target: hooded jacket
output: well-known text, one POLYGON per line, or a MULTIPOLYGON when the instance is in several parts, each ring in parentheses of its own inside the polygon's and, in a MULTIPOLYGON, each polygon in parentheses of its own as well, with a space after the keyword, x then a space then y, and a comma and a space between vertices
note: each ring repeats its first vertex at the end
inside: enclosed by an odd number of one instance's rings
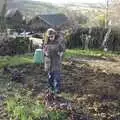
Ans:
POLYGON ((56 37, 54 41, 49 41, 49 39, 46 45, 45 43, 45 50, 46 48, 45 57, 45 67, 46 65, 48 70, 46 71, 53 72, 57 72, 55 71, 60 72, 61 70, 62 57, 60 53, 65 52, 65 44, 64 37, 60 34, 58 35, 56 35, 56 37))

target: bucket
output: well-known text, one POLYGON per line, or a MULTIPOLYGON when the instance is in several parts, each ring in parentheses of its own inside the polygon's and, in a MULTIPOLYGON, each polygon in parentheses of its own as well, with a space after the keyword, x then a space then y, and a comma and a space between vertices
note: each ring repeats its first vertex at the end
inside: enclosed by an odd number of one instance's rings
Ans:
POLYGON ((34 63, 39 64, 45 63, 44 62, 44 54, 42 49, 36 49, 34 55, 34 63))

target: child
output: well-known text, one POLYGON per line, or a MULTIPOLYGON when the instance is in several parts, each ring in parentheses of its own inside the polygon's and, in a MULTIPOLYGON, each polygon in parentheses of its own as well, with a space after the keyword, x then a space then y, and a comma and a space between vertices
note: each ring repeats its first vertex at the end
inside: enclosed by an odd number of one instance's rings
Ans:
POLYGON ((47 35, 48 39, 44 47, 45 59, 45 71, 48 71, 48 77, 49 75, 48 83, 49 81, 49 86, 53 92, 54 91, 56 93, 60 93, 60 88, 61 74, 60 76, 61 71, 61 67, 62 57, 65 50, 65 43, 63 37, 57 34, 57 32, 53 29, 51 28, 47 30, 47 35))

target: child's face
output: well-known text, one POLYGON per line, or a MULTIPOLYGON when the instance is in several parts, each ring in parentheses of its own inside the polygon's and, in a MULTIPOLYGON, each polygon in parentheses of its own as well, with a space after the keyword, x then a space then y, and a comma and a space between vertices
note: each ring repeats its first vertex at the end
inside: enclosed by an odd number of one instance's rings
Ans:
POLYGON ((53 34, 54 35, 49 35, 49 39, 50 41, 54 41, 55 39, 55 35, 53 34))

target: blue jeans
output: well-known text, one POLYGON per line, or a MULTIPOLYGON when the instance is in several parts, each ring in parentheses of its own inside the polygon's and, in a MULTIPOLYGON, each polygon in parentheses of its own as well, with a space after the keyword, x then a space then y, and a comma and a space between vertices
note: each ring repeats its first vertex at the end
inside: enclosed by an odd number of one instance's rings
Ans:
POLYGON ((49 79, 48 80, 50 88, 56 92, 60 92, 60 83, 61 79, 60 72, 49 72, 48 75, 49 79))

